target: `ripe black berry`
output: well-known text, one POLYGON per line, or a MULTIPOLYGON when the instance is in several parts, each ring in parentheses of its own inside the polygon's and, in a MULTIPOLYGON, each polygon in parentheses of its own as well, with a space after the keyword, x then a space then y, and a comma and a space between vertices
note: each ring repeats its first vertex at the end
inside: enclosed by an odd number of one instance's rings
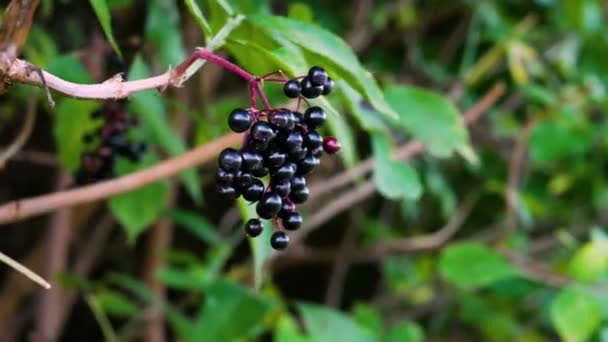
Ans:
POLYGON ((262 167, 263 162, 263 158, 261 154, 249 151, 243 151, 242 153, 241 151, 242 161, 242 168, 247 171, 251 171, 262 167))
POLYGON ((294 190, 301 190, 306 187, 306 179, 301 175, 297 175, 293 177, 290 182, 291 184, 291 189, 294 190))
POLYGON ((295 206, 292 202, 285 200, 283 203, 281 208, 277 216, 283 219, 287 217, 288 217, 289 214, 295 211, 295 206))
POLYGON ((262 218, 267 219, 271 219, 275 217, 280 210, 282 205, 282 201, 281 197, 277 194, 273 192, 268 192, 263 195, 262 199, 257 203, 256 210, 257 214, 262 218))
POLYGON ((310 194, 309 191, 310 190, 306 187, 297 190, 293 190, 292 188, 292 191, 289 196, 289 197, 294 203, 299 204, 306 202, 310 194))
POLYGON ((300 112, 295 111, 293 112, 292 112, 294 119, 294 123, 295 125, 303 123, 303 114, 300 112))
POLYGON ((229 172, 233 172, 239 170, 241 166, 242 160, 241 154, 237 151, 231 148, 228 148, 223 150, 220 154, 219 159, 219 164, 221 168, 229 172))
POLYGON ((284 144, 284 148, 290 153, 294 152, 301 148, 304 139, 300 133, 293 131, 292 131, 285 137, 284 144))
POLYGON ((268 154, 265 158, 264 163, 265 166, 272 168, 280 167, 285 162, 286 158, 286 157, 285 153, 278 151, 273 151, 268 154))
POLYGON ((335 84, 333 80, 329 77, 328 77, 323 87, 323 90, 322 95, 327 95, 331 93, 335 86, 335 84))
POLYGON ((256 169, 252 171, 253 176, 258 177, 258 178, 263 177, 269 174, 269 169, 266 167, 263 167, 256 169))
POLYGON ((300 96, 301 90, 301 86, 299 82, 295 79, 292 79, 285 83, 284 88, 284 92, 287 97, 292 98, 296 98, 300 96))
POLYGON ((248 221, 245 226, 245 230, 248 236, 252 237, 256 237, 260 235, 262 233, 263 229, 263 225, 260 219, 254 218, 253 218, 249 220, 248 221))
POLYGON ((321 136, 317 131, 311 130, 304 136, 304 140, 305 146, 309 148, 309 150, 313 150, 317 148, 322 146, 323 140, 321 136))
POLYGON ((308 79, 309 77, 311 83, 315 86, 324 86, 327 81, 328 77, 327 72, 322 68, 317 66, 313 66, 313 67, 309 69, 308 75, 308 79))
POLYGON ((302 175, 306 174, 310 172, 317 166, 320 164, 320 160, 314 156, 310 154, 309 153, 306 157, 297 164, 297 172, 302 175))
POLYGON ((300 228, 302 224, 303 220, 301 215, 297 212, 292 212, 289 214, 284 218, 282 220, 283 227, 288 230, 296 230, 300 228))
POLYGON ((262 121, 257 121, 252 127, 250 131, 251 136, 257 141, 262 141, 260 142, 268 143, 271 139, 275 137, 275 132, 270 124, 262 121))
POLYGON ((292 179, 296 172, 296 167, 295 163, 287 162, 277 169, 272 173, 272 177, 275 182, 279 182, 288 181, 292 179))
POLYGON ((285 232, 279 231, 277 231, 272 234, 270 242, 271 243, 271 247, 276 250, 283 250, 288 247, 289 242, 289 238, 285 232))
POLYGON ((228 124, 231 130, 235 132, 240 133, 246 131, 251 126, 252 122, 252 116, 247 110, 243 109, 234 109, 230 114, 228 120, 228 124))
POLYGON ((308 77, 304 77, 301 81, 302 92, 301 90, 301 92, 303 96, 309 99, 312 99, 317 97, 321 95, 323 91, 323 85, 313 85, 308 77))
POLYGON ((294 117, 291 111, 285 109, 273 113, 269 115, 269 121, 271 125, 277 129, 282 130, 292 130, 295 124, 294 121, 294 117))
POLYGON ((251 138, 247 140, 247 148, 252 151, 257 152, 262 152, 268 148, 268 141, 259 141, 255 139, 251 138))
POLYGON ((240 189, 245 189, 247 188, 252 184, 254 180, 254 176, 250 173, 242 172, 238 172, 235 178, 234 184, 235 183, 238 187, 240 189))
POLYGON ((226 198, 230 199, 234 199, 238 198, 240 194, 237 190, 237 189, 232 186, 220 186, 219 189, 219 193, 226 198))
POLYGON ((335 137, 329 136, 331 137, 326 137, 323 141, 323 150, 329 154, 333 154, 337 152, 341 149, 341 144, 339 143, 335 137))
POLYGON ((273 184, 272 189, 275 193, 276 193, 282 198, 283 198, 288 196, 291 190, 291 185, 289 181, 284 181, 282 182, 273 184))
POLYGON ((304 114, 304 121, 307 126, 312 129, 316 128, 323 125, 326 120, 326 114, 322 108, 316 106, 308 108, 304 114))
POLYGON ((221 168, 218 168, 216 172, 216 180, 218 184, 223 185, 231 185, 233 182, 234 178, 234 174, 230 172, 226 171, 221 168))
POLYGON ((300 161, 304 159, 308 153, 308 149, 305 147, 301 147, 289 154, 290 159, 296 162, 300 161))
POLYGON ((242 195, 244 199, 248 201, 253 202, 259 201, 262 197, 264 193, 264 185, 262 181, 258 179, 254 179, 251 185, 242 191, 242 195))

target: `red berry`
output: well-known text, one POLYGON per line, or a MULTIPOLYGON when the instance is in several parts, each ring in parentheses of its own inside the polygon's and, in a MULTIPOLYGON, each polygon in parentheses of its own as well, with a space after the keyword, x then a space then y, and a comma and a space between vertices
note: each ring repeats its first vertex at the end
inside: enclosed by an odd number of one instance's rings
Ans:
POLYGON ((324 151, 330 154, 333 154, 337 152, 341 149, 341 145, 334 136, 329 136, 329 137, 325 137, 323 141, 323 147, 324 151))

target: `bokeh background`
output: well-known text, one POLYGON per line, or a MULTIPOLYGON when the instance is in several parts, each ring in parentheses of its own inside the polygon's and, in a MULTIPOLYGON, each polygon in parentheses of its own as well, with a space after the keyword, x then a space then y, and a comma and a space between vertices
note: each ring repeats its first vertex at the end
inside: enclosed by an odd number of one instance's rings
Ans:
MULTIPOLYGON (((607 54, 606 3, 600 0, 493 0, 301 1, 41 0, 21 58, 70 81, 85 83, 100 82, 122 72, 128 80, 159 74, 180 63, 198 46, 213 46, 218 54, 259 75, 281 68, 290 76, 302 74, 312 65, 323 65, 337 81, 337 90, 319 103, 331 113, 324 134, 337 136, 344 148, 339 155, 322 157, 321 167, 308 177, 312 198, 300 209, 306 222, 285 252, 273 253, 268 242, 270 227, 257 240, 246 239, 241 223, 253 214, 250 205, 224 200, 215 192, 215 157, 181 175, 111 199, 81 205, 2 225, 0 250, 49 280, 54 287, 47 291, 5 265, 0 268, 0 340, 69 341, 443 341, 608 341, 608 189, 607 54)), ((17 84, 0 97, 0 142, 4 152, 22 132, 27 141, 0 169, 0 198, 2 203, 77 187, 73 179, 89 146, 82 137, 101 124, 90 114, 107 107, 109 102, 74 100, 54 92, 56 108, 50 109, 42 89, 17 84)), ((208 63, 181 88, 137 93, 121 105, 141 122, 127 136, 150 146, 139 162, 118 159, 116 178, 224 137, 229 131, 225 119, 233 108, 248 106, 247 85, 238 77, 208 63)), ((279 86, 265 85, 272 104, 290 107, 279 86)))

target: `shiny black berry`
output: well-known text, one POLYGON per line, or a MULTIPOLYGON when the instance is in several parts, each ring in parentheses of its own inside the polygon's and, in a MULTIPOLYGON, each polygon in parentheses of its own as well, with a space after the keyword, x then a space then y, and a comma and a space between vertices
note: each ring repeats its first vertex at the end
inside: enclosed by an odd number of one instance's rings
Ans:
POLYGON ((309 150, 313 150, 317 148, 322 146, 323 140, 322 136, 316 131, 312 130, 311 129, 304 137, 304 142, 305 146, 309 148, 309 150))
POLYGON ((267 141, 261 141, 251 138, 247 140, 247 148, 252 151, 257 152, 262 152, 268 148, 269 142, 267 141))
POLYGON ((282 223, 284 228, 288 230, 296 230, 300 228, 302 224, 303 220, 301 215, 297 212, 292 212, 289 214, 284 218, 282 218, 282 223))
POLYGON ((335 86, 335 84, 333 80, 329 77, 328 77, 323 87, 323 90, 322 95, 327 95, 331 93, 335 86))
POLYGON ((252 171, 256 169, 261 168, 263 165, 263 158, 261 154, 255 152, 249 151, 243 151, 242 153, 241 151, 242 161, 242 168, 246 171, 252 171))
POLYGON ((284 164, 284 163, 286 159, 286 154, 282 152, 278 151, 273 151, 266 155, 266 156, 264 160, 264 165, 271 168, 275 168, 279 167, 284 164))
POLYGON ((284 109, 273 113, 269 115, 268 119, 271 125, 275 128, 279 130, 292 130, 295 124, 294 121, 294 117, 292 113, 288 109, 284 109))
POLYGON ((260 235, 263 231, 263 225, 260 219, 255 218, 251 218, 245 225, 245 231, 248 236, 252 237, 256 237, 260 235))
POLYGON ((218 192, 224 197, 230 199, 234 199, 239 198, 240 194, 236 188, 228 185, 229 186, 220 186, 218 192))
POLYGON ((306 202, 306 201, 309 197, 310 193, 308 188, 306 187, 296 190, 292 189, 292 191, 289 196, 289 197, 294 203, 299 204, 306 202))
POLYGON ((252 171, 252 174, 256 177, 261 178, 259 177, 263 177, 269 174, 269 169, 266 167, 262 167, 257 169, 256 169, 252 171))
POLYGON ((290 182, 291 184, 291 189, 296 191, 304 189, 306 186, 306 180, 304 176, 300 175, 297 175, 293 177, 290 182))
POLYGON ((290 181, 292 179, 296 172, 296 164, 295 164, 291 162, 287 162, 277 169, 273 171, 272 176, 273 180, 276 182, 290 181))
POLYGON ((238 187, 240 189, 245 189, 249 187, 253 182, 255 178, 254 177, 251 173, 243 172, 238 172, 235 178, 234 182, 238 187))
POLYGON ((301 148, 302 144, 304 140, 301 134, 295 131, 292 131, 286 136, 282 146, 290 153, 294 152, 301 148))
POLYGON ((324 124, 326 120, 326 114, 322 108, 316 106, 308 108, 304 114, 304 122, 310 129, 314 129, 324 124))
POLYGON ((306 157, 297 164, 297 172, 302 175, 306 174, 310 172, 317 166, 320 164, 320 160, 311 154, 308 154, 306 157))
POLYGON ((290 160, 297 162, 298 162, 304 159, 308 153, 308 148, 304 147, 301 147, 289 154, 290 160))
POLYGON ((233 183, 234 177, 234 173, 229 172, 222 169, 223 168, 218 168, 216 172, 216 182, 220 185, 230 185, 233 183))
POLYGON ((275 132, 270 124, 262 121, 257 121, 252 127, 250 131, 251 136, 254 140, 262 142, 267 143, 273 138, 275 137, 275 132))
POLYGON ((228 120, 228 124, 231 130, 235 132, 240 133, 246 131, 251 125, 253 120, 251 114, 247 110, 243 109, 234 109, 230 114, 228 120))
POLYGON ((289 181, 284 181, 282 182, 273 184, 272 188, 273 192, 277 193, 281 198, 283 198, 288 196, 291 190, 291 185, 289 181))
POLYGON ((282 205, 282 201, 281 197, 277 194, 273 192, 266 192, 258 203, 256 207, 256 211, 259 217, 266 219, 271 219, 275 217, 280 210, 282 205))
POLYGON ((296 98, 300 96, 301 92, 301 86, 299 82, 295 79, 292 79, 285 83, 284 87, 283 89, 286 96, 290 98, 296 98))
POLYGON ((221 168, 229 172, 233 172, 239 170, 241 166, 242 160, 241 154, 237 151, 231 148, 228 148, 223 150, 220 154, 219 159, 219 164, 221 168))
POLYGON ((315 86, 324 86, 327 81, 328 77, 328 75, 326 71, 322 68, 318 66, 313 66, 313 67, 309 69, 308 75, 308 79, 309 77, 311 83, 315 86))
POLYGON ((281 208, 277 216, 283 219, 289 216, 289 214, 295 211, 295 206, 292 202, 285 200, 284 200, 281 208))
POLYGON ((262 197, 265 189, 262 181, 258 179, 254 179, 251 185, 242 191, 242 195, 244 199, 248 201, 253 202, 259 201, 262 197))
POLYGON ((302 92, 301 90, 302 96, 303 96, 309 99, 312 99, 317 97, 321 95, 323 91, 323 85, 313 85, 308 77, 304 77, 301 81, 302 92))
POLYGON ((289 238, 285 232, 279 231, 277 231, 272 234, 270 242, 272 248, 276 250, 282 250, 286 249, 289 243, 289 238))
POLYGON ((295 111, 293 112, 292 112, 294 120, 294 122, 297 126, 297 124, 302 124, 303 122, 303 114, 300 112, 295 111))

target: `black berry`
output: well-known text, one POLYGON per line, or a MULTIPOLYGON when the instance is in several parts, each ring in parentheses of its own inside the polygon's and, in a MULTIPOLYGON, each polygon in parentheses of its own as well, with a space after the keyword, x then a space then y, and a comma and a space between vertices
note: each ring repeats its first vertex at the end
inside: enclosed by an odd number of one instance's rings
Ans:
POLYGON ((269 174, 269 169, 266 167, 263 167, 256 169, 252 171, 253 176, 258 177, 258 178, 263 177, 269 174))
POLYGON ((301 86, 300 84, 297 80, 293 79, 285 83, 284 87, 283 89, 286 96, 290 98, 296 98, 300 96, 301 92, 301 86))
POLYGON ((288 230, 296 230, 300 228, 302 224, 303 220, 301 215, 297 212, 292 212, 289 214, 284 218, 282 218, 282 223, 284 228, 288 230))
POLYGON ((291 190, 291 183, 288 181, 282 181, 284 182, 277 183, 272 186, 272 190, 276 193, 282 198, 287 197, 289 194, 291 190))
POLYGON ((220 195, 221 195, 229 199, 234 199, 238 198, 240 194, 237 190, 237 189, 232 186, 220 186, 219 191, 220 195))
POLYGON ((306 157, 297 164, 297 172, 302 175, 306 174, 310 172, 317 166, 320 164, 320 160, 314 156, 310 154, 309 153, 306 157))
POLYGON ((287 162, 277 169, 272 173, 272 178, 277 182, 279 182, 288 181, 292 179, 296 172, 296 167, 295 163, 287 162))
POLYGON ((252 237, 256 237, 260 235, 262 233, 263 229, 263 225, 260 219, 255 218, 248 220, 248 221, 245 225, 245 230, 248 236, 252 237))
POLYGON ((327 95, 331 93, 335 86, 335 84, 333 80, 329 77, 328 77, 323 87, 323 90, 322 95, 327 95))
POLYGON ((254 176, 250 173, 242 172, 238 172, 235 179, 234 183, 241 189, 243 189, 247 188, 252 184, 254 180, 254 176))
POLYGON ((313 66, 313 67, 309 69, 308 75, 308 79, 309 77, 311 83, 315 86, 324 86, 326 83, 328 79, 328 75, 326 71, 322 68, 317 66, 313 66))
POLYGON ((270 124, 262 121, 257 121, 252 127, 250 131, 252 138, 256 140, 261 142, 268 143, 271 139, 275 137, 275 132, 270 124))
POLYGON ((284 144, 285 149, 290 153, 294 152, 301 148, 304 139, 300 133, 293 131, 292 131, 285 137, 284 144))
POLYGON ((265 159, 264 164, 266 166, 272 168, 276 168, 281 166, 285 162, 286 158, 286 154, 282 152, 278 151, 273 151, 268 154, 265 159))
POLYGON ((231 148, 228 148, 223 150, 220 154, 219 159, 219 164, 221 168, 229 172, 233 172, 239 170, 241 166, 242 160, 241 154, 237 151, 231 148))
POLYGON ((282 205, 282 201, 281 197, 277 194, 273 192, 268 192, 263 195, 262 199, 257 203, 256 210, 257 214, 262 218, 267 219, 271 219, 275 217, 280 210, 282 205))
POLYGON ((230 114, 228 120, 228 124, 231 130, 235 132, 240 133, 246 131, 251 126, 252 122, 252 116, 247 110, 243 109, 234 109, 230 114))
POLYGON ((259 201, 262 197, 264 193, 264 185, 262 181, 258 179, 254 179, 251 185, 242 191, 242 195, 244 199, 248 201, 253 202, 259 201))
POLYGON ((277 231, 272 234, 270 242, 271 243, 271 247, 276 250, 283 250, 288 247, 289 242, 289 238, 285 232, 279 231, 277 231))
POLYGON ((323 85, 313 85, 308 77, 304 77, 301 82, 302 91, 301 92, 303 96, 309 99, 312 99, 317 97, 321 95, 323 91, 323 85))
POLYGON ((299 204, 306 202, 310 194, 309 191, 310 190, 306 187, 297 190, 293 190, 292 188, 292 191, 289 196, 289 197, 294 203, 299 204))
POLYGON ((301 190, 306 187, 306 179, 301 175, 297 175, 293 177, 290 182, 291 184, 291 189, 294 190, 301 190))
POLYGON ((277 216, 283 219, 287 217, 288 217, 289 214, 295 211, 295 206, 292 202, 285 200, 283 203, 281 208, 277 216))
POLYGON ((261 168, 263 164, 263 158, 261 154, 255 152, 249 151, 244 151, 241 153, 242 159, 242 168, 247 171, 252 171, 256 169, 261 168))
POLYGON ((234 174, 230 172, 226 171, 221 168, 218 168, 216 172, 216 180, 218 184, 223 185, 231 185, 233 182, 234 178, 234 174))
POLYGON ((312 150, 322 146, 323 140, 323 139, 319 133, 313 130, 311 130, 304 136, 304 140, 305 146, 312 150))
POLYGON ((326 120, 326 114, 322 108, 316 106, 308 108, 304 114, 304 121, 307 126, 312 129, 316 128, 323 125, 326 120))

